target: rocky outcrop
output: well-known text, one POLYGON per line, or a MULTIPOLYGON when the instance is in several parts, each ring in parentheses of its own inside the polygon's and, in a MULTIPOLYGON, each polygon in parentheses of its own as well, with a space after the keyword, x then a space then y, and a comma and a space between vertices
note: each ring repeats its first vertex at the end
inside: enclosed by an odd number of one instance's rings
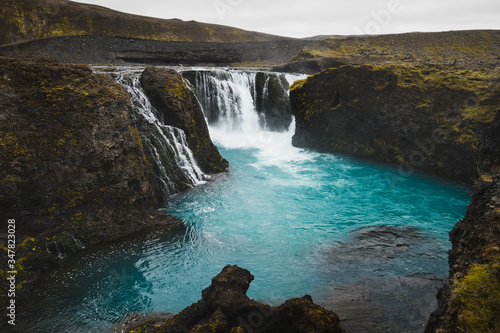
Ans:
POLYGON ((284 131, 288 129, 292 121, 292 112, 288 93, 289 89, 289 83, 283 75, 272 73, 258 72, 256 75, 256 81, 255 88, 256 94, 255 98, 256 104, 256 110, 260 113, 264 115, 265 123, 265 127, 272 131, 284 131))
MULTIPOLYGON (((145 154, 141 138, 130 122, 130 97, 123 87, 104 75, 93 74, 87 65, 66 65, 48 59, 14 58, 0 57, 0 218, 2 231, 1 240, 7 246, 7 220, 15 219, 16 241, 16 268, 18 272, 18 281, 29 281, 61 258, 67 257, 86 246, 115 239, 152 225, 179 226, 179 220, 154 213, 164 199, 155 184, 157 180, 145 154)), ((5 247, 1 258, 6 262, 7 251, 5 247)))
POLYGON ((297 73, 310 74, 314 74, 322 71, 329 68, 339 67, 345 65, 349 63, 347 59, 343 58, 316 56, 307 51, 301 50, 301 52, 290 61, 286 63, 275 66, 271 68, 271 71, 280 72, 297 73))
POLYGON ((147 67, 141 76, 141 83, 146 93, 155 107, 160 113, 163 118, 164 123, 181 129, 185 132, 188 145, 193 152, 195 158, 202 170, 207 173, 215 173, 225 171, 228 167, 228 162, 220 156, 218 150, 212 142, 209 135, 208 128, 203 113, 194 93, 187 87, 183 80, 182 76, 175 71, 171 69, 147 67))
POLYGON ((498 114, 493 124, 485 131, 477 156, 478 172, 480 176, 475 182, 471 203, 468 208, 464 219, 459 221, 450 233, 452 248, 449 257, 450 273, 448 281, 438 295, 439 309, 432 315, 425 332, 497 332, 500 328, 500 156, 500 118, 498 114))
POLYGON ((243 332, 302 332, 306 333, 317 332, 341 332, 338 316, 334 313, 314 304, 310 296, 290 299, 280 306, 274 307, 254 301, 246 296, 250 283, 255 278, 249 271, 238 267, 227 265, 221 273, 214 277, 210 286, 202 291, 202 299, 188 307, 176 315, 169 318, 162 324, 158 322, 158 316, 153 316, 150 321, 142 319, 139 325, 130 325, 122 328, 127 332, 175 332, 179 333, 188 332, 238 333, 243 332))
POLYGON ((400 175, 407 176, 417 169, 427 170, 436 174, 470 181, 475 178, 476 171, 473 157, 477 149, 481 132, 491 123, 499 110, 500 100, 500 73, 494 71, 466 69, 453 66, 409 65, 396 65, 378 66, 364 65, 360 66, 344 66, 324 71, 294 84, 291 89, 292 109, 296 118, 296 132, 292 140, 295 146, 315 149, 327 152, 342 153, 398 165, 400 175))

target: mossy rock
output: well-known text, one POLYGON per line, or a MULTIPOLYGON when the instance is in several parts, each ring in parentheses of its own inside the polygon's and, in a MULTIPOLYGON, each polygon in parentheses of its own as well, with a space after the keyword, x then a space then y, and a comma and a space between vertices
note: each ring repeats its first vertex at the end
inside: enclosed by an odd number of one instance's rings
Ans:
MULTIPOLYGON (((16 219, 16 239, 21 240, 33 240, 20 247, 16 259, 23 267, 20 279, 30 281, 62 258, 69 256, 83 247, 116 239, 162 221, 149 210, 156 210, 164 198, 155 185, 158 181, 147 160, 142 142, 135 128, 131 124, 131 112, 130 97, 124 88, 105 75, 96 75, 87 65, 67 65, 47 59, 15 58, 0 57, 0 197, 0 220, 5 231, 8 219, 16 219)), ((5 235, 0 241, 7 244, 5 235)), ((6 256, 6 252, 2 251, 2 259, 6 256)))
POLYGON ((396 164, 405 170, 423 169, 443 176, 471 181, 477 176, 473 158, 478 149, 481 133, 492 123, 500 108, 499 82, 500 72, 496 71, 462 68, 455 66, 410 64, 402 65, 379 65, 345 66, 326 70, 291 86, 291 101, 297 127, 293 140, 294 145, 323 151, 343 153, 396 164))
POLYGON ((207 125, 201 108, 194 94, 186 85, 182 76, 172 69, 149 67, 144 70, 141 76, 141 83, 146 93, 155 107, 160 113, 164 124, 176 127, 184 131, 189 148, 191 149, 198 164, 205 173, 216 173, 225 171, 228 167, 228 162, 221 157, 218 150, 212 142, 209 134, 207 125))

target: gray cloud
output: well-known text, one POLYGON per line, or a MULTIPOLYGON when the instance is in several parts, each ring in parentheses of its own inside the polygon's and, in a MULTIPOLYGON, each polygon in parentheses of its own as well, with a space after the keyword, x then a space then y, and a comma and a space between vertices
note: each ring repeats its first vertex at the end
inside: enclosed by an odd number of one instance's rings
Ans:
POLYGON ((321 0, 296 1, 242 0, 190 0, 176 1, 174 6, 170 1, 160 0, 81 0, 80 2, 96 4, 125 12, 163 18, 177 18, 232 26, 248 30, 264 32, 279 35, 297 37, 331 34, 392 33, 420 31, 435 31, 477 29, 500 29, 500 0, 439 0, 359 0, 343 1, 321 0))

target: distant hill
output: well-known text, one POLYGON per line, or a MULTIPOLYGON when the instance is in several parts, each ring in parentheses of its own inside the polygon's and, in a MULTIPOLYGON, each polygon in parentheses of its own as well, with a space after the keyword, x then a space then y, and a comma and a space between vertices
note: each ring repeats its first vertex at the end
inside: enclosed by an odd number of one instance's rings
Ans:
POLYGON ((385 35, 361 36, 320 36, 309 39, 311 43, 302 49, 300 53, 288 63, 273 68, 277 71, 284 71, 308 73, 312 74, 327 68, 336 67, 347 64, 359 65, 364 64, 404 63, 454 64, 462 66, 485 67, 494 68, 500 66, 500 30, 468 30, 465 31, 429 32, 423 33, 419 32, 385 35))
POLYGON ((99 6, 64 0, 1 0, 0 5, 0 45, 22 42, 36 39, 52 37, 85 35, 102 36, 110 36, 147 39, 165 41, 198 42, 261 42, 285 40, 291 40, 289 38, 248 31, 225 26, 173 19, 160 19, 124 13, 99 6))

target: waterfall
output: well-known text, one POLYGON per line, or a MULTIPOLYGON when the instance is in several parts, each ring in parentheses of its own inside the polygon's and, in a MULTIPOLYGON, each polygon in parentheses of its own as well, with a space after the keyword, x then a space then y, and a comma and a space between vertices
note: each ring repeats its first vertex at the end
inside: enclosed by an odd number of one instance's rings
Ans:
MULTIPOLYGON (((297 79, 305 78, 305 75, 284 74, 264 72, 216 69, 197 69, 180 71, 196 94, 208 123, 212 140, 227 147, 253 147, 276 146, 275 150, 280 150, 277 144, 290 146, 290 139, 295 127, 289 101, 289 86, 297 79)), ((106 74, 125 87, 130 94, 133 107, 132 118, 133 126, 139 130, 146 151, 151 160, 155 173, 160 181, 163 194, 168 196, 205 182, 209 177, 200 170, 186 141, 185 133, 181 129, 163 124, 160 113, 153 107, 144 92, 139 81, 143 68, 120 68, 110 71, 94 67, 96 71, 106 74)))
POLYGON ((142 70, 128 69, 122 69, 118 71, 106 73, 126 88, 130 95, 133 108, 132 118, 133 126, 137 128, 140 134, 147 152, 152 159, 154 170, 161 183, 162 191, 165 196, 168 196, 204 182, 210 178, 203 173, 197 165, 192 152, 187 144, 185 133, 181 129, 171 126, 162 123, 159 112, 152 106, 139 81, 142 70))
POLYGON ((305 78, 305 75, 286 74, 252 71, 230 70, 199 69, 182 71, 181 75, 190 82, 199 100, 208 123, 212 140, 227 147, 263 147, 282 133, 287 137, 294 131, 294 122, 289 99, 289 87, 295 80, 305 78))

